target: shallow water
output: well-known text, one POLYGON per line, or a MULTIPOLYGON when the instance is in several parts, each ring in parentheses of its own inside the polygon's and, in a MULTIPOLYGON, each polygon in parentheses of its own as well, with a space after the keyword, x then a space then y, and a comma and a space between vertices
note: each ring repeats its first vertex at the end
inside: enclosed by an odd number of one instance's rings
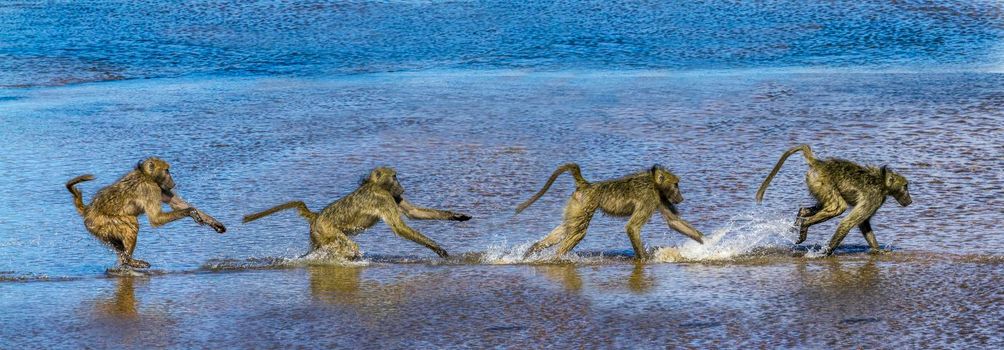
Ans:
POLYGON ((768 2, 751 7, 713 2, 700 5, 633 5, 400 2, 301 5, 272 0, 244 6, 224 1, 175 4, 20 2, 0 9, 0 118, 0 347, 221 347, 581 347, 648 348, 681 347, 868 348, 1001 346, 1004 250, 1004 110, 1001 13, 999 3, 949 3, 939 6, 910 3, 768 2), (681 216, 709 236, 704 246, 671 231, 656 216, 642 231, 654 260, 635 265, 622 219, 598 215, 573 255, 557 260, 548 254, 521 259, 527 246, 559 224, 563 205, 574 185, 563 176, 540 201, 516 217, 512 209, 535 192, 557 165, 577 161, 588 180, 608 179, 661 163, 682 178, 681 216), (834 258, 817 257, 838 221, 814 226, 806 243, 796 247, 790 225, 799 206, 812 204, 803 182, 805 163, 793 157, 771 185, 762 206, 752 203, 756 188, 785 148, 809 142, 817 155, 890 166, 910 179, 914 204, 904 208, 889 200, 871 222, 886 254, 868 255, 862 236, 853 230, 834 258), (153 230, 143 219, 136 256, 155 265, 146 277, 108 277, 115 256, 86 232, 63 184, 74 176, 92 172, 98 179, 79 185, 86 200, 150 154, 169 160, 181 196, 229 225, 223 236, 185 219, 153 230), (471 222, 408 222, 452 253, 448 260, 394 235, 382 223, 356 237, 366 257, 362 262, 341 262, 308 255, 308 224, 290 212, 241 225, 241 216, 290 200, 303 200, 313 211, 350 192, 372 167, 393 165, 412 203, 473 214, 471 222))
POLYGON ((949 256, 901 252, 882 256, 856 255, 832 259, 762 258, 727 263, 641 264, 622 263, 482 266, 373 263, 363 266, 314 265, 288 269, 172 274, 148 278, 94 278, 52 283, 3 283, 0 293, 4 324, 0 334, 5 344, 45 344, 80 347, 161 347, 184 348, 222 345, 258 348, 300 346, 321 348, 362 346, 375 348, 541 346, 631 348, 694 347, 773 347, 788 348, 849 347, 890 348, 990 346, 1000 345, 1002 259, 976 256, 949 256))

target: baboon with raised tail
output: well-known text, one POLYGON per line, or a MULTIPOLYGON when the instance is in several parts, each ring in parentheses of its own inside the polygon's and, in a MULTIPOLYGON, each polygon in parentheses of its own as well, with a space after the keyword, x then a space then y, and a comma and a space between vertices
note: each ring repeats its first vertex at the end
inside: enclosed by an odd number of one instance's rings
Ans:
POLYGON ((200 211, 189 204, 173 191, 175 183, 171 175, 168 163, 156 157, 150 157, 139 162, 134 169, 114 183, 98 191, 89 205, 85 205, 81 191, 76 188, 77 184, 95 179, 93 175, 81 175, 67 182, 66 187, 72 195, 75 207, 84 220, 85 228, 97 238, 110 246, 117 252, 119 265, 135 268, 146 268, 150 266, 148 262, 133 258, 139 228, 138 215, 146 214, 152 227, 157 227, 188 216, 201 225, 208 225, 221 234, 226 231, 225 226, 212 217, 200 211), (161 206, 166 202, 173 210, 169 212, 163 212, 161 206))
POLYGON ((832 254, 853 227, 858 227, 874 253, 880 250, 869 220, 884 203, 887 196, 891 196, 904 208, 912 203, 906 178, 885 166, 879 167, 863 166, 847 160, 834 158, 822 159, 816 158, 808 145, 800 145, 787 150, 761 185, 756 194, 756 201, 760 203, 769 184, 789 156, 800 151, 809 166, 805 179, 810 192, 817 202, 814 206, 799 208, 795 225, 800 229, 797 244, 805 241, 809 227, 826 221, 840 215, 850 206, 854 206, 850 214, 840 222, 836 231, 826 247, 826 255, 832 254))
POLYGON ((358 234, 382 220, 388 225, 395 234, 429 248, 442 258, 448 258, 448 253, 434 241, 408 226, 401 215, 420 220, 430 219, 441 220, 466 221, 470 219, 469 215, 449 211, 424 208, 413 205, 403 197, 404 190, 397 179, 395 170, 387 167, 380 167, 371 171, 369 175, 354 192, 330 204, 320 212, 311 212, 303 201, 288 202, 258 213, 246 215, 243 219, 245 223, 256 220, 283 210, 294 209, 310 223, 311 251, 323 249, 342 257, 353 259, 362 257, 358 245, 348 237, 358 234))
POLYGON ((556 169, 542 188, 532 197, 517 207, 516 212, 520 213, 546 193, 549 188, 560 174, 568 172, 572 175, 576 183, 576 189, 565 207, 563 223, 538 242, 534 243, 524 255, 524 259, 539 251, 558 244, 557 253, 559 257, 571 250, 584 238, 586 231, 594 213, 598 208, 610 216, 629 217, 626 230, 637 259, 644 260, 647 256, 641 237, 641 229, 656 211, 660 213, 669 227, 698 242, 703 244, 703 234, 678 216, 676 205, 684 201, 679 189, 679 177, 659 165, 654 165, 649 169, 617 179, 591 183, 582 177, 580 167, 573 163, 568 163, 556 169))

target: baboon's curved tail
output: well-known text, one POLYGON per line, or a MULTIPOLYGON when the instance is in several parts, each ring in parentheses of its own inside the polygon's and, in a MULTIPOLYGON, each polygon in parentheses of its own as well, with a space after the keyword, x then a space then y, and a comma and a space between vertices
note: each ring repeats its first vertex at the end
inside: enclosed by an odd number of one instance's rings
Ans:
POLYGON ((86 208, 83 202, 82 194, 79 189, 75 188, 75 185, 81 182, 89 181, 94 179, 94 176, 90 174, 86 174, 74 178, 70 180, 66 183, 66 187, 70 192, 73 196, 74 204, 79 214, 83 215, 84 211, 86 208))
POLYGON ((307 219, 308 221, 313 222, 317 216, 317 213, 311 212, 307 207, 303 201, 292 201, 274 207, 261 212, 244 216, 243 221, 245 223, 256 220, 283 210, 294 208, 298 210, 299 215, 307 219))
POLYGON ((580 167, 574 163, 567 163, 557 168, 552 174, 544 186, 532 197, 518 206, 517 205, 516 212, 517 214, 523 211, 542 196, 543 196, 559 175, 567 171, 574 177, 576 184, 576 188, 579 189, 589 185, 589 182, 582 177, 580 167))
POLYGON ((811 150, 809 145, 803 144, 793 147, 785 152, 776 164, 772 171, 763 182, 756 193, 756 202, 760 203, 767 188, 767 187, 777 173, 788 157, 801 150, 803 156, 810 167, 815 166, 817 162, 817 160, 811 150))

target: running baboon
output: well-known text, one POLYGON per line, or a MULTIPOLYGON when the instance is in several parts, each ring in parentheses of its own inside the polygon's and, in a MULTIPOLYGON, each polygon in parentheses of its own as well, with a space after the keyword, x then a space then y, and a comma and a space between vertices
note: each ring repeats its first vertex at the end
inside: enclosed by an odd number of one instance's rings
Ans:
POLYGON ((893 196, 900 205, 905 207, 911 204, 912 200, 908 190, 908 182, 906 178, 884 166, 879 168, 859 165, 847 160, 832 158, 822 160, 815 158, 808 145, 800 145, 790 149, 784 153, 756 193, 756 202, 761 202, 766 188, 789 156, 800 151, 810 167, 804 178, 811 194, 817 201, 816 206, 799 208, 795 224, 799 229, 799 238, 796 245, 805 241, 809 227, 826 221, 842 214, 850 204, 855 208, 841 222, 826 248, 826 255, 831 254, 853 227, 858 226, 873 252, 880 249, 870 224, 870 219, 885 201, 886 196, 893 196))
POLYGON ((519 205, 516 210, 517 215, 541 197, 549 188, 559 175, 567 171, 575 178, 576 189, 565 208, 563 223, 550 232, 547 236, 532 245, 523 258, 559 243, 556 255, 561 256, 568 252, 583 239, 592 216, 598 208, 608 215, 623 217, 630 217, 626 229, 637 259, 646 259, 647 255, 640 235, 642 226, 647 223, 652 215, 657 211, 662 215, 669 227, 703 244, 703 234, 679 217, 675 205, 684 201, 678 186, 679 178, 661 166, 655 165, 650 169, 613 180, 591 183, 583 179, 578 164, 570 163, 561 166, 554 171, 542 189, 527 201, 519 205))
POLYGON ((384 222, 398 235, 429 248, 443 258, 447 258, 449 254, 434 241, 406 225, 401 216, 403 214, 413 219, 429 219, 463 221, 470 220, 470 216, 449 211, 424 208, 413 205, 403 198, 404 189, 397 180, 396 171, 386 167, 380 167, 371 171, 369 175, 354 192, 330 204, 319 213, 311 212, 302 201, 289 202, 255 214, 246 215, 243 221, 246 223, 283 210, 295 208, 310 224, 311 251, 324 249, 347 258, 361 258, 358 244, 349 239, 349 235, 355 235, 372 226, 380 219, 384 222))
POLYGON ((77 212, 83 216, 85 227, 100 240, 114 248, 120 265, 136 268, 145 268, 151 266, 147 262, 132 258, 135 247, 139 227, 138 216, 145 213, 151 225, 157 227, 190 215, 199 225, 209 225, 219 233, 225 232, 225 227, 215 219, 193 207, 173 192, 175 184, 169 170, 170 164, 154 156, 139 162, 135 168, 113 184, 101 189, 93 198, 90 205, 84 205, 82 195, 75 185, 81 182, 93 180, 94 176, 90 174, 79 176, 66 183, 66 188, 71 192, 77 212), (170 212, 162 212, 162 203, 166 203, 174 210, 170 212))

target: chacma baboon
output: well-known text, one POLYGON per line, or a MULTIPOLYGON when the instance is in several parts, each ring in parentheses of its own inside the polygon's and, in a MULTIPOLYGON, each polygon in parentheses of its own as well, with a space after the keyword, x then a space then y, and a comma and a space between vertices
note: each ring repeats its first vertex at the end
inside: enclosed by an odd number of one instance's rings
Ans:
POLYGON ((640 235, 642 226, 647 223, 652 215, 657 211, 663 216, 669 227, 703 244, 703 234, 679 217, 675 205, 684 201, 678 186, 679 178, 661 166, 655 165, 650 169, 613 180, 591 183, 583 179, 578 164, 570 163, 561 166, 554 171, 542 189, 527 201, 519 205, 516 210, 517 215, 541 197, 549 188, 558 176, 567 171, 575 178, 576 189, 565 208, 563 223, 550 232, 547 236, 532 245, 528 251, 524 254, 524 258, 558 243, 557 256, 564 255, 582 240, 593 215, 598 208, 609 215, 629 218, 626 229, 637 259, 645 259, 647 255, 640 235))
POLYGON ((385 167, 380 167, 371 171, 369 175, 354 192, 330 204, 319 213, 311 212, 302 201, 289 202, 255 214, 246 215, 243 221, 246 223, 286 209, 297 209, 300 215, 308 220, 310 225, 311 251, 323 249, 346 258, 361 258, 358 244, 349 239, 349 235, 355 235, 372 226, 379 220, 385 222, 395 234, 429 248, 444 259, 448 257, 447 252, 432 240, 406 225, 401 214, 413 219, 427 219, 465 221, 470 220, 470 216, 449 211, 424 208, 413 205, 403 197, 404 190, 397 179, 395 170, 385 167))
POLYGON ((81 182, 93 180, 94 176, 90 174, 79 176, 66 183, 66 188, 71 192, 77 211, 83 216, 85 227, 95 236, 115 249, 120 265, 136 268, 145 268, 151 266, 147 262, 132 258, 136 243, 139 227, 138 216, 145 213, 151 225, 157 227, 190 215, 200 225, 209 225, 219 233, 225 232, 225 227, 215 219, 193 207, 173 192, 175 184, 169 170, 170 164, 154 156, 139 162, 134 170, 130 172, 114 183, 98 191, 89 205, 84 205, 81 191, 74 186, 81 182), (160 206, 166 202, 174 211, 164 213, 160 206))
POLYGON ((853 227, 858 226, 873 252, 880 249, 870 224, 870 219, 885 201, 886 196, 893 196, 900 205, 904 207, 911 204, 912 200, 908 190, 908 182, 906 178, 884 166, 880 168, 859 165, 847 160, 832 158, 822 160, 815 158, 808 145, 799 145, 788 150, 784 153, 756 193, 756 202, 761 202, 766 188, 788 157, 800 150, 810 168, 804 177, 810 192, 817 201, 816 206, 799 208, 795 224, 799 229, 799 238, 796 245, 805 241, 809 227, 826 221, 842 214, 850 205, 855 207, 838 226, 826 249, 827 255, 831 254, 853 227))

